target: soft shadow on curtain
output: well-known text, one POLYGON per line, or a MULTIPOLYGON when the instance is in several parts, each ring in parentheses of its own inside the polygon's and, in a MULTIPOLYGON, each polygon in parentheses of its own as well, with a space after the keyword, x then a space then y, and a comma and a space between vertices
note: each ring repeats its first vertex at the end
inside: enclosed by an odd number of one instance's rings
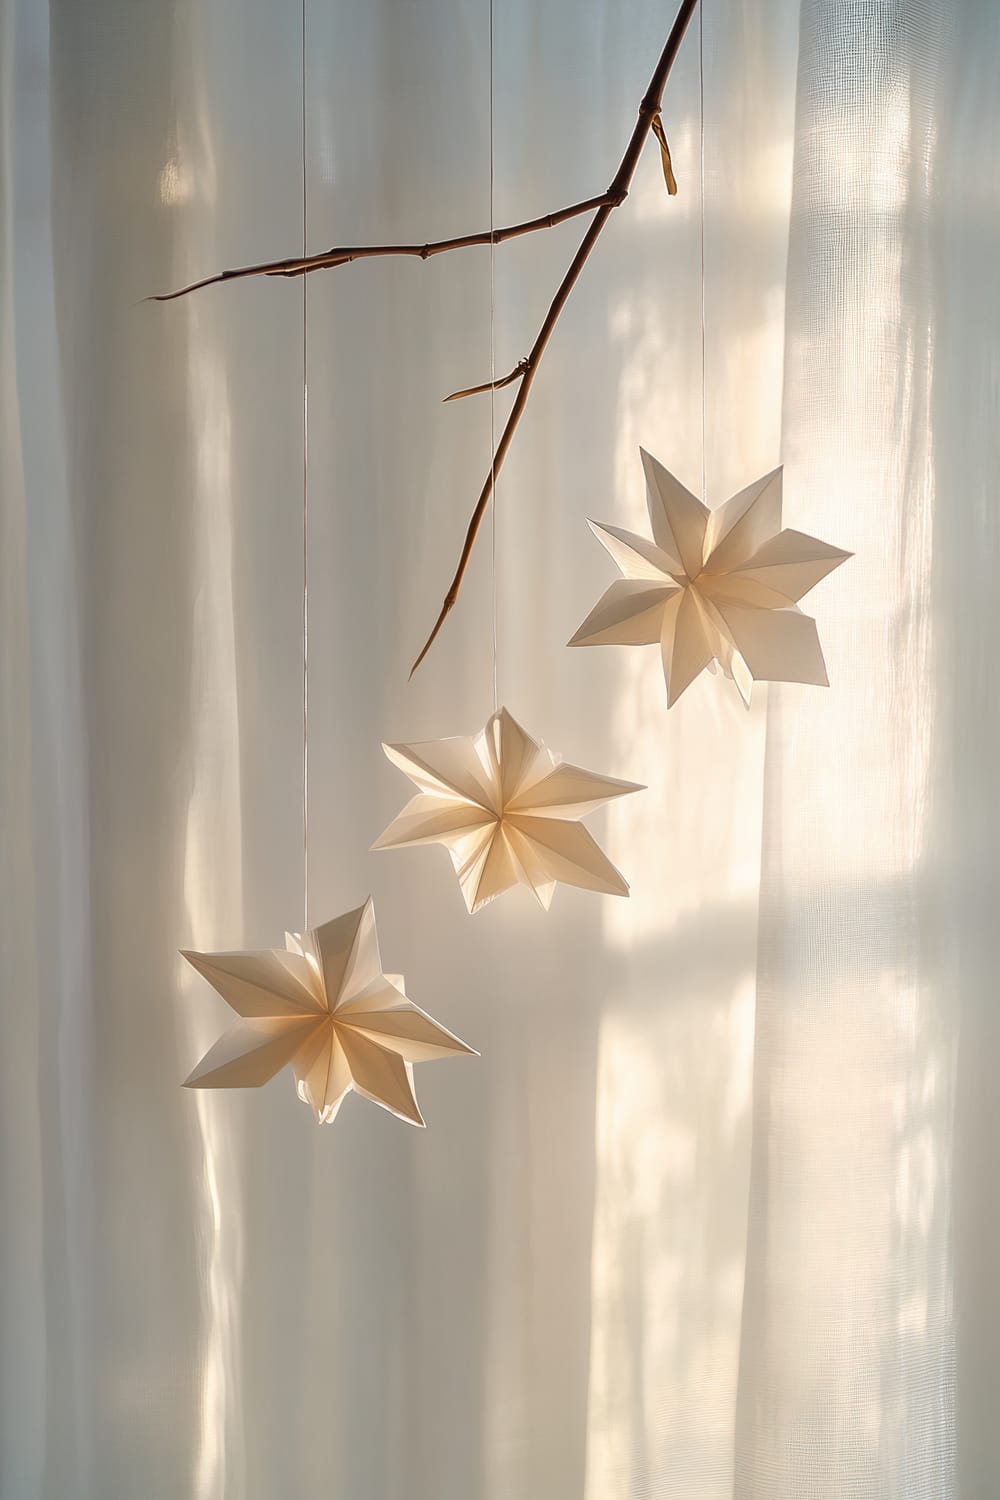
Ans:
MULTIPOLYGON (((438 399, 488 370, 487 255, 353 265, 310 281, 311 913, 321 917, 376 895, 384 954, 415 996, 483 1051, 481 1062, 422 1073, 423 1135, 354 1100, 332 1130, 318 1130, 284 1078, 256 1096, 188 1094, 176 1086, 224 1017, 175 950, 275 943, 302 919, 300 289, 290 282, 236 284, 163 309, 140 299, 207 269, 293 250, 299 237, 299 15, 267 0, 0 0, 0 678, 3 901, 0 905, 0 1497, 270 1500, 274 1496, 719 1500, 988 1497, 1000 1467, 993 1407, 1000 1374, 994 1092, 998 701, 994 687, 997 433, 996 140, 1000 16, 991 5, 714 1, 705 9, 707 489, 712 504, 784 458, 787 522, 858 552, 814 597, 834 687, 760 690, 748 715, 720 677, 699 682, 667 717, 656 653, 561 649, 610 575, 583 519, 641 520, 640 442, 696 487, 702 466, 697 29, 688 36, 663 108, 682 192, 669 202, 651 150, 559 326, 498 492, 500 696, 527 727, 573 759, 650 785, 596 828, 634 887, 628 904, 561 889, 548 918, 515 895, 468 919, 441 850, 369 856, 368 845, 406 793, 377 744, 473 731, 491 710, 490 557, 480 548, 456 614, 412 685, 405 672, 438 602, 489 454, 489 408, 438 399)), ((309 0, 310 243, 422 238, 487 224, 487 0, 309 0)), ((605 185, 671 16, 659 2, 518 4, 496 5, 497 221, 545 211, 605 185)), ((573 224, 497 252, 498 369, 523 355, 576 241, 573 224)))
POLYGON ((996 431, 983 400, 996 381, 998 292, 985 278, 997 250, 980 205, 996 201, 998 164, 980 143, 997 138, 993 70, 1000 28, 992 6, 829 6, 813 2, 802 11, 788 287, 783 439, 792 525, 825 528, 858 554, 840 589, 823 590, 828 660, 836 689, 814 704, 775 693, 768 730, 757 1015, 753 1165, 739 1403, 738 1494, 754 1495, 992 1495, 1000 1465, 993 1412, 998 1356, 995 1291, 984 1274, 997 1233, 996 1190, 985 1162, 997 1146, 997 1119, 984 1085, 997 989, 993 963, 983 952, 982 888, 997 889, 991 758, 997 747, 993 590, 983 574, 997 555, 996 517, 981 491, 996 462, 996 431))

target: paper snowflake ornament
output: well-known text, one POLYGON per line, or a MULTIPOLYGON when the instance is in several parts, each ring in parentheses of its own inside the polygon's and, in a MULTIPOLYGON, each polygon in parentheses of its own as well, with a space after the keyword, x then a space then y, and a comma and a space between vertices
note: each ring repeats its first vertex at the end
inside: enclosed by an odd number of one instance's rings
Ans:
POLYGON ((420 790, 372 847, 377 850, 440 843, 448 848, 470 914, 518 883, 528 886, 545 909, 549 908, 557 881, 605 894, 628 896, 628 884, 579 820, 607 800, 644 789, 637 784, 597 774, 560 761, 501 708, 478 735, 407 745, 382 745, 386 755, 420 790))
POLYGON ((213 1046, 184 1084, 189 1087, 210 1088, 260 1087, 288 1064, 294 1069, 299 1097, 311 1106, 319 1122, 331 1122, 351 1089, 413 1125, 423 1126, 413 1087, 413 1063, 474 1051, 406 998, 403 976, 383 974, 371 898, 365 905, 304 934, 286 934, 286 950, 213 953, 184 952, 183 956, 207 979, 242 1019, 213 1046))
POLYGON ((747 705, 755 679, 829 685, 815 622, 796 607, 799 599, 852 554, 794 530, 781 530, 782 472, 779 468, 755 481, 712 512, 650 455, 640 449, 645 475, 652 540, 609 526, 589 523, 622 572, 567 644, 571 646, 660 644, 669 708, 700 673, 715 661, 735 682, 747 705))

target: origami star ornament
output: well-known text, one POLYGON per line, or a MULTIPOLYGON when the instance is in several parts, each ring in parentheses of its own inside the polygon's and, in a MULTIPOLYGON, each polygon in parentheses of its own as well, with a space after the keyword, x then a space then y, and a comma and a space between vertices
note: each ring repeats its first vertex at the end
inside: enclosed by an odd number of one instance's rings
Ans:
POLYGON ((754 680, 782 681, 829 685, 815 622, 795 607, 800 598, 852 554, 794 530, 781 530, 782 468, 759 478, 714 511, 710 511, 652 456, 640 449, 645 474, 652 540, 609 526, 589 523, 622 572, 569 642, 569 646, 660 644, 669 708, 703 669, 715 661, 733 679, 747 705, 754 680))
POLYGON ((402 976, 383 974, 371 898, 364 905, 302 935, 286 934, 286 950, 183 954, 242 1019, 218 1041, 185 1082, 186 1086, 202 1088, 259 1087, 289 1063, 294 1070, 299 1097, 311 1106, 319 1122, 331 1122, 351 1089, 413 1125, 424 1126, 413 1088, 413 1063, 474 1051, 406 998, 402 976))
POLYGON ((379 850, 442 842, 448 849, 470 914, 518 883, 527 885, 547 910, 557 881, 598 892, 627 896, 629 886, 579 820, 606 800, 644 789, 636 784, 596 774, 559 761, 501 708, 476 737, 459 737, 410 745, 382 745, 386 755, 420 790, 372 847, 379 850))

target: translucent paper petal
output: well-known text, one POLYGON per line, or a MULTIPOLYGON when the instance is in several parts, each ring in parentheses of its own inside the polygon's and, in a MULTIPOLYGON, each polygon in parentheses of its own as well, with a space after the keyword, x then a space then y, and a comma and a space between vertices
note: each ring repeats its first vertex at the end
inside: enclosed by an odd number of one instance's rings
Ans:
POLYGON ((729 663, 729 672, 736 686, 745 707, 749 710, 751 703, 753 680, 752 676, 743 657, 736 651, 732 651, 729 663))
POLYGON ((542 749, 506 709, 502 709, 489 720, 486 730, 487 741, 492 751, 501 790, 501 804, 506 805, 526 780, 530 779, 542 749))
POLYGON ((474 1053, 474 1050, 416 1006, 400 991, 386 982, 384 976, 360 996, 337 1012, 336 1023, 338 1028, 348 1026, 412 1062, 429 1060, 458 1053, 474 1053))
POLYGON ((376 933, 373 903, 370 897, 365 905, 313 930, 310 935, 320 963, 329 1009, 334 1009, 342 997, 357 991, 381 973, 381 961, 376 933))
POLYGON ((508 805, 505 813, 534 812, 553 818, 574 819, 582 816, 598 807, 606 800, 644 789, 641 785, 590 772, 568 763, 560 763, 508 805))
POLYGON ((338 1028, 338 1038, 350 1068, 354 1088, 374 1103, 378 1104, 410 1123, 420 1126, 424 1125, 414 1094, 411 1067, 396 1053, 347 1027, 338 1028))
POLYGON ((691 589, 691 599, 699 616, 707 647, 711 652, 715 662, 709 662, 706 670, 713 671, 716 661, 726 675, 730 675, 730 662, 734 649, 725 621, 715 608, 711 598, 706 597, 699 589, 691 589))
POLYGON ((636 645, 657 643, 661 637, 663 608, 669 599, 678 592, 677 585, 657 584, 642 580, 620 579, 613 582, 569 642, 568 646, 588 646, 604 644, 636 645))
POLYGON ((827 686, 828 680, 815 622, 794 608, 779 611, 748 608, 717 600, 716 605, 738 650, 755 680, 796 682, 827 686))
POLYGON ((795 530, 787 529, 766 540, 732 576, 759 590, 760 602, 766 597, 773 607, 783 607, 795 603, 832 571, 850 557, 850 553, 795 530))
POLYGON ((342 1102, 352 1087, 351 1071, 332 1022, 323 1028, 313 1043, 304 1049, 293 1062, 299 1097, 313 1109, 318 1121, 322 1123, 332 1123, 342 1102))
POLYGON ((185 1081, 185 1087, 226 1088, 260 1087, 291 1061, 323 1022, 312 1019, 283 1019, 265 1018, 242 1021, 228 1030, 213 1046, 185 1081))
POLYGON ((563 883, 606 894, 628 896, 629 886, 585 827, 579 823, 516 815, 510 819, 509 836, 517 857, 536 877, 531 883, 542 884, 543 874, 563 883))
POLYGON ((651 581, 661 583, 672 582, 672 575, 676 570, 671 558, 653 542, 628 531, 589 520, 589 525, 594 534, 610 554, 626 579, 651 581))
POLYGON ((209 982, 236 1012, 243 1017, 279 1017, 321 1013, 325 1007, 316 977, 307 959, 298 954, 274 950, 242 952, 201 953, 184 950, 183 955, 209 982))
POLYGON ((505 831, 505 824, 501 823, 496 829, 489 843, 462 884, 470 911, 475 911, 519 882, 519 872, 513 860, 505 831))
POLYGON ((780 467, 756 480, 711 513, 706 544, 706 570, 715 573, 733 571, 780 528, 782 500, 782 468, 780 467))
POLYGON ((644 450, 640 450, 647 486, 647 502, 654 539, 675 565, 674 570, 693 578, 701 571, 709 512, 707 508, 653 457, 644 450))
POLYGON ((374 851, 392 848, 410 847, 433 842, 445 842, 453 835, 467 833, 470 829, 484 827, 495 823, 495 814, 467 801, 456 801, 422 792, 411 800, 371 846, 374 851))
MULTIPOLYGON (((750 707, 753 679, 746 664, 730 638, 726 624, 711 602, 702 598, 701 603, 704 611, 707 636, 712 645, 716 660, 724 676, 734 683, 746 708, 750 707)), ((714 671, 714 663, 708 669, 714 671)))
POLYGON ((549 864, 544 846, 534 843, 529 836, 525 835, 509 820, 505 825, 505 833, 513 862, 518 872, 518 881, 530 890, 544 910, 548 910, 551 904, 556 881, 549 864))
POLYGON ((382 745, 387 758, 407 775, 420 790, 464 798, 483 807, 494 807, 498 788, 492 783, 490 771, 478 754, 473 739, 464 736, 408 745, 382 745))
POLYGON ((463 836, 455 836, 440 840, 447 848, 469 912, 474 909, 480 875, 498 826, 497 822, 491 822, 489 826, 483 827, 463 836))
POLYGON ((691 683, 708 664, 716 653, 706 632, 698 602, 693 596, 693 590, 687 589, 665 607, 661 643, 662 662, 667 690, 668 708, 672 706, 691 683))
POLYGON ((698 582, 698 590, 704 600, 710 602, 720 600, 757 608, 787 608, 791 600, 737 572, 710 576, 703 573, 698 582))
POLYGON ((533 892, 540 906, 547 912, 551 907, 556 887, 556 881, 549 881, 532 885, 533 892))

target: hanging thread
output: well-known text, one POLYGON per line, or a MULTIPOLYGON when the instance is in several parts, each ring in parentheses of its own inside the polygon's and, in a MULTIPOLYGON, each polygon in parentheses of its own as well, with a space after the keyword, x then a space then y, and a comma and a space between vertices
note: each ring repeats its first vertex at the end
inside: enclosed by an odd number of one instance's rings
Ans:
POLYGON ((701 415, 702 503, 707 505, 706 370, 706 274, 705 251, 705 137, 703 4, 698 5, 698 69, 699 91, 699 159, 700 267, 700 292, 701 388, 701 415))
MULTIPOLYGON (((308 783, 309 777, 308 729, 309 705, 308 650, 308 543, 309 539, 308 476, 309 441, 308 428, 308 274, 302 273, 302 699, 303 707, 302 730, 302 815, 303 837, 303 931, 308 931, 309 897, 308 783)), ((301 13, 301 184, 302 206, 302 259, 307 255, 308 224, 307 167, 307 27, 306 0, 302 0, 301 13)))
POLYGON ((497 555, 497 501, 495 459, 496 448, 495 391, 496 369, 496 323, 494 211, 495 147, 494 120, 494 11, 493 0, 489 0, 489 210, 490 232, 490 419, 492 620, 493 688, 494 713, 499 710, 498 665, 498 578, 497 555))

